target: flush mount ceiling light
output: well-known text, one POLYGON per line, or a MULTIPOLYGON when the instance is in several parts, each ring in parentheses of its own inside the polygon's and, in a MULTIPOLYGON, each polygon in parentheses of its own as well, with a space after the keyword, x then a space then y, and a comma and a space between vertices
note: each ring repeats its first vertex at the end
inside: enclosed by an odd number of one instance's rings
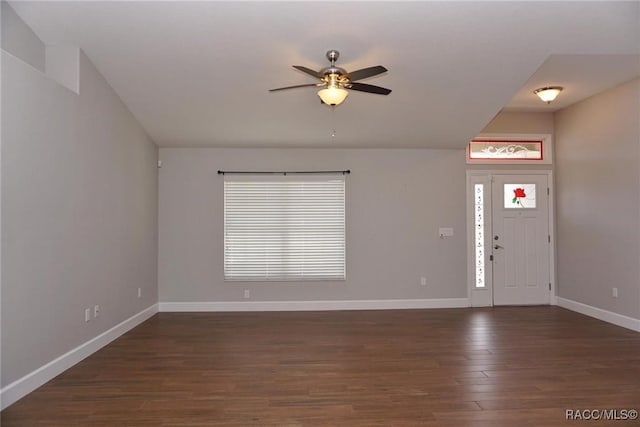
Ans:
POLYGON ((548 86, 550 87, 545 87, 537 89, 533 92, 543 101, 549 104, 554 100, 555 100, 558 95, 563 89, 563 87, 557 86, 548 86))
POLYGON ((341 104, 348 95, 348 90, 352 90, 383 95, 388 95, 392 90, 377 86, 355 82, 359 80, 379 75, 387 71, 385 67, 379 65, 349 72, 335 65, 340 53, 335 50, 331 50, 326 53, 327 58, 330 62, 330 66, 318 71, 313 70, 303 66, 294 65, 293 67, 320 80, 319 82, 278 88, 270 90, 271 92, 302 87, 316 87, 321 88, 317 93, 324 104, 334 106, 341 104))

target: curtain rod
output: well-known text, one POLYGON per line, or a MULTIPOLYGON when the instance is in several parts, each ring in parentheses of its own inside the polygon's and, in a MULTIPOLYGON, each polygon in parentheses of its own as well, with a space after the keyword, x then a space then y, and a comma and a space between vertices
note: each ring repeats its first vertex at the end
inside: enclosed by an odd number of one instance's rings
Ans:
POLYGON ((293 174, 341 174, 343 175, 350 174, 351 170, 347 170, 319 171, 226 171, 218 170, 217 173, 222 175, 229 174, 265 174, 269 175, 280 174, 284 175, 293 174))

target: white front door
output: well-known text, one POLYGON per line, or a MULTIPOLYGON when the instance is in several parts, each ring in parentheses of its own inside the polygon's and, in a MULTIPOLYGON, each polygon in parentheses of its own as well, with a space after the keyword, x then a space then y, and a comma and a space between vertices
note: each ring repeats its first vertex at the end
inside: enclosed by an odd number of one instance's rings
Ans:
POLYGON ((537 305, 550 303, 550 249, 548 201, 548 179, 546 175, 494 175, 492 182, 492 226, 491 247, 493 258, 493 305, 537 305))

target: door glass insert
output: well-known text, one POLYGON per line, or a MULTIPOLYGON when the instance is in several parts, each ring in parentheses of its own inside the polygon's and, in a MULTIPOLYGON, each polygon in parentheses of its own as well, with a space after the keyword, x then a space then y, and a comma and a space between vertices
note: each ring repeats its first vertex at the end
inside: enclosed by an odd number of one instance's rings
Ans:
POLYGON ((485 281, 485 272, 484 223, 484 184, 474 184, 474 220, 475 238, 474 242, 475 250, 475 288, 483 288, 486 286, 485 281))
POLYGON ((536 184, 515 184, 505 183, 503 188, 504 198, 504 209, 536 209, 536 184))

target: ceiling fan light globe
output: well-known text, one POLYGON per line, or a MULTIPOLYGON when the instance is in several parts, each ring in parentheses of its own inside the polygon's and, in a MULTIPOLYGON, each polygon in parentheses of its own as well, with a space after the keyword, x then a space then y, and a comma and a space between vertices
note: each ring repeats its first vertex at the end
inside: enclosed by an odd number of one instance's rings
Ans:
POLYGON ((341 104, 345 100, 348 95, 348 91, 346 89, 335 87, 330 87, 319 90, 317 93, 320 98, 324 103, 328 105, 335 106, 341 104))

